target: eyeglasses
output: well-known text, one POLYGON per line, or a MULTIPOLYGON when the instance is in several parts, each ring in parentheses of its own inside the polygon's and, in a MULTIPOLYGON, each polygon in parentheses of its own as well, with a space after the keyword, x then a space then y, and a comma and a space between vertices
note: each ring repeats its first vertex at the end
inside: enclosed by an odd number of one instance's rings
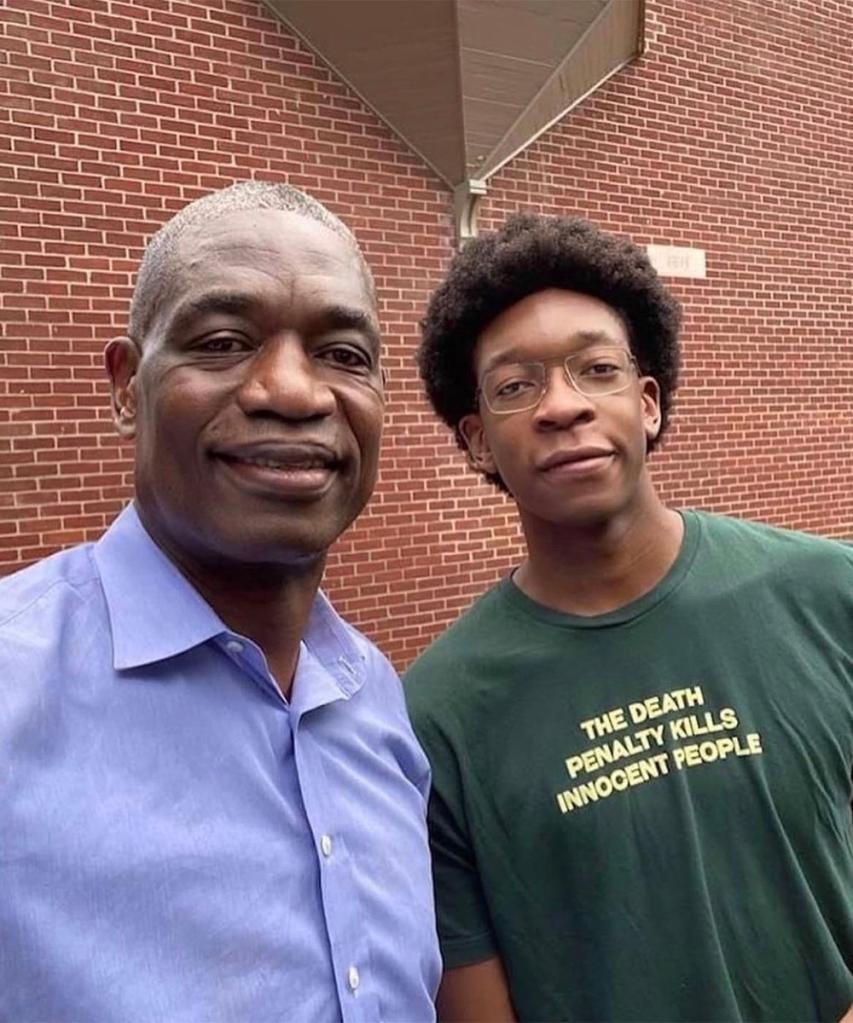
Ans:
POLYGON ((573 354, 542 360, 501 364, 487 371, 480 380, 477 396, 483 398, 488 408, 493 414, 504 415, 533 409, 541 402, 546 392, 548 382, 547 367, 562 364, 566 379, 576 391, 586 396, 597 398, 622 392, 630 386, 633 371, 639 371, 636 361, 626 348, 593 346, 573 354))

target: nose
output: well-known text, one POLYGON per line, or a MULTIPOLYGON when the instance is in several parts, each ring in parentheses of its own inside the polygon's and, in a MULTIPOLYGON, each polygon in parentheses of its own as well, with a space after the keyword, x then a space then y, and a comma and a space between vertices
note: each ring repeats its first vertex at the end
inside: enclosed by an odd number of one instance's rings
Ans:
POLYGON ((334 411, 336 400, 333 391, 318 373, 317 365, 298 337, 290 336, 268 340, 244 365, 245 369, 237 394, 237 402, 247 416, 273 415, 283 419, 299 420, 327 416, 334 411))
POLYGON ((571 382, 564 367, 559 365, 549 367, 545 382, 545 389, 539 404, 533 409, 533 422, 539 428, 545 429, 570 426, 577 420, 583 421, 594 418, 596 407, 592 398, 579 392, 571 382))

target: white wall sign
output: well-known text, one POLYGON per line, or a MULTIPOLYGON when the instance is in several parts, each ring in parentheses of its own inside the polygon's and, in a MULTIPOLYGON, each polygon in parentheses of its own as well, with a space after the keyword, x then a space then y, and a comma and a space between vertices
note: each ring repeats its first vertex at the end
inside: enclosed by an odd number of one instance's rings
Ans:
POLYGON ((650 261, 659 274, 663 276, 689 278, 706 278, 705 250, 696 248, 656 245, 647 245, 647 251, 650 261))

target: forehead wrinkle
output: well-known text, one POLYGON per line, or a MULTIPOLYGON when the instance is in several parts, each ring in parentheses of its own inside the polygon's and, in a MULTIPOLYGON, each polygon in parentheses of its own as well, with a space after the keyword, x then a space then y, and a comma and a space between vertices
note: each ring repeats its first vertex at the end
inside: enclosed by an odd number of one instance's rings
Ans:
POLYGON ((191 251, 180 262, 192 270, 212 256, 217 263, 224 258, 235 258, 278 280, 282 259, 292 258, 291 243, 298 248, 298 262, 287 271, 309 276, 339 276, 341 267, 351 272, 353 255, 363 271, 365 266, 363 256, 353 238, 344 236, 326 224, 294 212, 254 209, 237 212, 221 221, 190 232, 181 239, 181 246, 191 251), (281 213, 278 223, 275 216, 261 216, 260 223, 253 222, 259 214, 281 213), (319 226, 320 234, 315 233, 319 226))
POLYGON ((215 271, 232 262, 237 269, 249 269, 280 283, 283 277, 289 277, 295 285, 299 278, 323 278, 340 281, 356 275, 368 301, 375 306, 373 283, 363 256, 354 238, 349 232, 341 233, 326 223, 292 210, 252 208, 230 212, 215 221, 194 225, 180 235, 174 253, 175 273, 190 276, 204 274, 211 259, 215 271))

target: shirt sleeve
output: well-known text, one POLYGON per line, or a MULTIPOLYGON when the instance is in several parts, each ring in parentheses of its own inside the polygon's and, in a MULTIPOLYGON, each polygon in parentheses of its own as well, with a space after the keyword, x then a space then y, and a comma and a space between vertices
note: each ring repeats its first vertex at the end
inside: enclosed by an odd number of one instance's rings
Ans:
POLYGON ((469 829, 469 814, 466 808, 465 778, 465 761, 458 756, 452 740, 436 721, 419 714, 416 705, 412 707, 413 724, 432 766, 432 788, 429 802, 428 819, 433 866, 438 931, 445 969, 468 965, 490 958, 497 953, 492 924, 481 880, 474 846, 469 829))

